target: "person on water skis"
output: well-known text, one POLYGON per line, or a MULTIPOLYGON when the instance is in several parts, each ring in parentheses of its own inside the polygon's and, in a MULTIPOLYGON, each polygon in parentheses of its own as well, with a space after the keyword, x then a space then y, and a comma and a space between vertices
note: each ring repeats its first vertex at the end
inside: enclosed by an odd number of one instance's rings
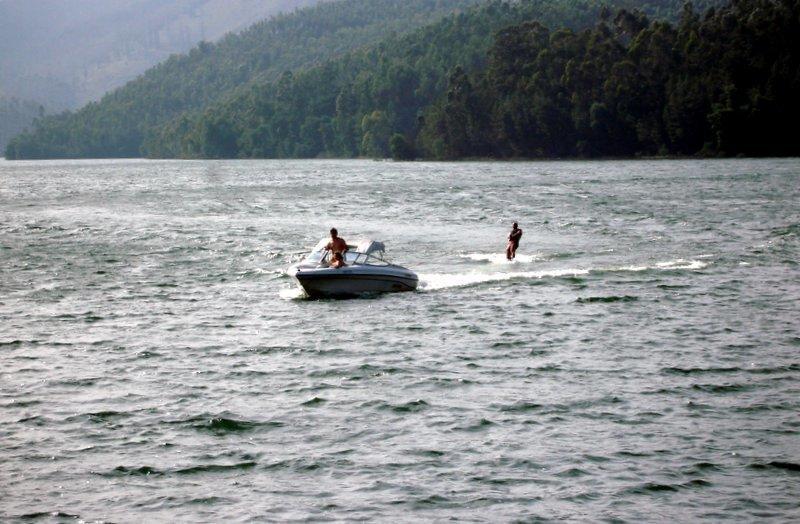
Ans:
POLYGON ((517 222, 513 222, 512 229, 508 236, 508 242, 506 252, 507 259, 510 261, 514 259, 516 254, 516 250, 518 249, 520 240, 522 236, 523 232, 518 226, 517 222))

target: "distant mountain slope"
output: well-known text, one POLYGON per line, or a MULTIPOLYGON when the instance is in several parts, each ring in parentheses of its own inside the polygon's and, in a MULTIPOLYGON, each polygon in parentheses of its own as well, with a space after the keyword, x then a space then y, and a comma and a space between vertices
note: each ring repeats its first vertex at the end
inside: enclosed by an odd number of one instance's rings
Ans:
POLYGON ((481 0, 338 0, 264 21, 237 35, 229 35, 216 44, 201 44, 186 55, 174 56, 130 83, 76 112, 45 118, 33 133, 21 136, 13 142, 8 157, 43 158, 68 157, 115 157, 138 156, 146 131, 185 111, 197 110, 255 79, 267 80, 277 78, 284 70, 294 70, 330 59, 355 48, 376 42, 394 33, 405 33, 481 0))
POLYGON ((266 17, 317 3, 321 0, 0 0, 0 89, 10 96, 38 101, 51 110, 73 108, 97 99, 175 53, 186 52, 202 40, 215 41, 228 32, 240 30, 266 17))

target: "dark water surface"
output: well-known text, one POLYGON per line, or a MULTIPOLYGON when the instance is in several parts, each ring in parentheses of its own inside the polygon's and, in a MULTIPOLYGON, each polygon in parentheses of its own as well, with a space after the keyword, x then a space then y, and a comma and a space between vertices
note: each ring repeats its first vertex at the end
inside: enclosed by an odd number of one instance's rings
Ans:
POLYGON ((452 518, 479 521, 546 519, 647 521, 676 520, 790 521, 800 518, 800 160, 401 164, 365 161, 211 162, 108 161, 0 163, 0 520, 171 521, 325 520, 436 521, 452 518), (421 273, 419 292, 345 301, 312 301, 301 299, 284 271, 334 225, 351 242, 362 236, 384 240, 393 259, 421 273), (517 263, 503 261, 504 237, 513 218, 525 231, 517 263))

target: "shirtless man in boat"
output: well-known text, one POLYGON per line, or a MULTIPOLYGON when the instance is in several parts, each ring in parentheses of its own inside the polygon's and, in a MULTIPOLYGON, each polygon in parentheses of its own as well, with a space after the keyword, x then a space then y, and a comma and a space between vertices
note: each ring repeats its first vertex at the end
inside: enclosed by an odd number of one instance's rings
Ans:
POLYGON ((333 260, 335 255, 338 253, 343 262, 343 257, 344 253, 348 250, 347 244, 345 240, 338 236, 338 232, 336 228, 330 229, 331 241, 326 245, 325 249, 331 252, 331 259, 333 260))
POLYGON ((513 222, 512 229, 508 237, 508 241, 506 253, 507 257, 509 261, 514 259, 516 254, 523 231, 519 228, 517 222, 513 222))

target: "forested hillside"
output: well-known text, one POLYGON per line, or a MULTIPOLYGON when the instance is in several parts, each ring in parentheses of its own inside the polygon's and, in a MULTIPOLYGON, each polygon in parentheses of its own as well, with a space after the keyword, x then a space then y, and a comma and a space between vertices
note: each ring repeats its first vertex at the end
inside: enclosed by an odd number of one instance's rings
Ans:
POLYGON ((404 33, 436 20, 458 9, 472 5, 481 0, 340 0, 325 3, 289 14, 281 15, 257 24, 242 33, 228 36, 215 44, 203 43, 186 55, 174 56, 130 83, 76 112, 69 112, 43 119, 34 132, 17 138, 8 148, 7 156, 13 158, 139 157, 145 131, 183 112, 202 108, 233 90, 257 79, 262 81, 276 78, 285 70, 296 70, 330 59, 355 48, 374 43, 394 33, 404 33))
POLYGON ((736 0, 729 6, 710 0, 702 6, 718 6, 701 12, 674 0, 648 2, 577 0, 484 1, 469 9, 468 2, 396 2, 393 15, 416 13, 414 22, 394 17, 396 27, 424 26, 425 19, 442 18, 407 34, 382 31, 387 21, 374 10, 386 11, 392 0, 347 0, 271 21, 212 47, 202 46, 187 56, 173 59, 100 102, 77 113, 43 120, 35 132, 17 137, 6 151, 10 158, 116 156, 180 157, 185 158, 361 156, 411 158, 618 156, 681 154, 793 154, 796 148, 781 128, 797 116, 797 103, 788 95, 797 89, 797 0, 736 0), (319 65, 291 66, 313 48, 319 65), (279 33, 280 53, 262 42, 279 33), (383 34, 381 42, 347 52, 362 42, 377 38, 383 34), (362 7, 360 23, 352 23, 358 10, 341 8, 362 7), (459 14, 444 17, 445 11, 460 7, 459 14))
MULTIPOLYGON (((659 94, 641 90, 656 86, 660 78, 650 79, 647 68, 658 50, 670 54, 670 68, 679 63, 675 41, 664 42, 666 49, 646 48, 634 38, 652 23, 639 11, 623 11, 615 27, 610 10, 595 2, 528 2, 492 2, 405 36, 390 39, 375 47, 359 51, 305 72, 284 75, 278 82, 257 85, 233 98, 194 115, 184 115, 148 137, 144 153, 156 157, 278 157, 351 156, 460 158, 467 156, 588 156, 650 152, 652 148, 631 147, 630 141, 615 150, 586 143, 591 138, 574 132, 577 125, 582 131, 589 112, 611 69, 631 82, 629 92, 617 94, 621 100, 630 95, 630 105, 659 102, 641 100, 659 94), (495 146, 496 137, 513 130, 523 136, 545 132, 559 148, 541 149, 495 146), (550 39, 550 33, 530 35, 508 26, 531 24, 533 20, 573 27, 553 32, 554 43, 563 42, 564 47, 529 47, 550 39), (524 90, 535 82, 571 80, 579 73, 583 76, 567 90, 552 85, 547 88, 558 95, 554 101, 524 90), (502 118, 522 118, 533 110, 540 119, 566 115, 540 130, 525 122, 506 123, 502 118), (525 75, 516 90, 493 92, 497 86, 483 81, 487 65, 497 84, 525 75), (641 63, 626 62, 613 69, 614 63, 630 45, 641 63), (500 95, 509 99, 496 108, 490 104, 500 95), (512 62, 500 71, 498 56, 512 62), (595 29, 574 30, 599 21, 595 29), (475 82, 487 85, 480 91, 472 87, 475 82), (554 54, 553 64, 541 61, 554 54), (562 67, 549 73, 544 67, 562 67), (452 103, 462 99, 464 108, 452 103)), ((673 27, 662 20, 652 25, 663 30, 673 27)), ((697 15, 686 13, 683 18, 697 19, 697 15)), ((654 152, 671 152, 658 146, 654 152)), ((596 117, 603 106, 594 106, 596 117)), ((623 137, 611 136, 609 144, 623 137)))

